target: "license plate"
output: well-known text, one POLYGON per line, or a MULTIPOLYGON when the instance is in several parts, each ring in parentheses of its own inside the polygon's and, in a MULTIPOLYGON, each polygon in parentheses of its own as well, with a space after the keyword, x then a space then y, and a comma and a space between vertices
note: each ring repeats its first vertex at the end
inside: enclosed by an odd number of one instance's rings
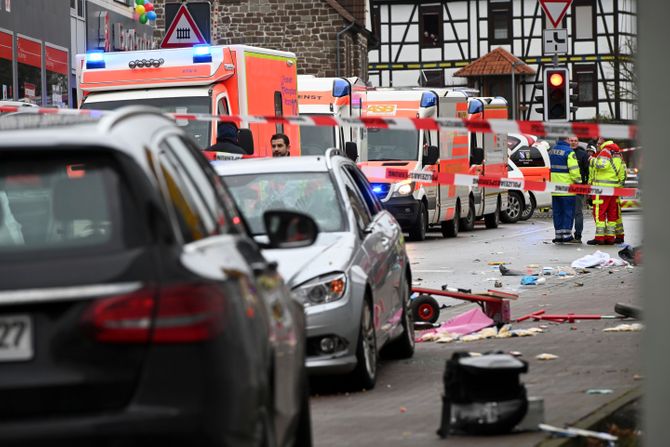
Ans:
POLYGON ((32 321, 29 315, 6 315, 0 317, 0 362, 19 361, 33 359, 32 321))

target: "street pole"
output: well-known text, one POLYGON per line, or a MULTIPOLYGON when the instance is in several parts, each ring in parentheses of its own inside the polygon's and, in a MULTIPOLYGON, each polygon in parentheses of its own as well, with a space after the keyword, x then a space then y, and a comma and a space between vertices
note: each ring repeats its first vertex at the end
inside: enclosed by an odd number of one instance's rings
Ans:
POLYGON ((512 101, 512 120, 516 120, 516 105, 515 82, 515 68, 516 66, 521 64, 521 62, 512 62, 511 65, 512 69, 511 76, 512 87, 511 91, 512 101))

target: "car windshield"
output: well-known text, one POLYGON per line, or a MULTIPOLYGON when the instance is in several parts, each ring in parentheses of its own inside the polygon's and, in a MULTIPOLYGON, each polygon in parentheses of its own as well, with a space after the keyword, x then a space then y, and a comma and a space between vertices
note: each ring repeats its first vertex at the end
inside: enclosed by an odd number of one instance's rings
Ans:
POLYGON ((297 211, 307 214, 317 222, 320 232, 335 232, 344 230, 344 219, 341 205, 337 195, 335 184, 328 173, 265 173, 230 176, 223 177, 231 193, 245 217, 254 235, 260 235, 265 234, 263 215, 266 210, 286 210, 297 211))
POLYGON ((118 168, 111 158, 99 155, 94 157, 77 155, 49 154, 39 152, 30 157, 24 154, 9 154, 0 165, 0 255, 12 256, 23 253, 45 252, 61 254, 83 249, 93 250, 97 253, 127 247, 129 242, 122 233, 132 213, 128 211, 133 201, 128 199, 129 195, 118 173, 118 168), (119 199, 125 196, 124 203, 119 199))
MULTIPOLYGON (((84 102, 82 109, 113 110, 127 106, 147 106, 157 108, 166 113, 198 113, 211 114, 210 97, 206 96, 196 96, 192 97, 141 98, 129 100, 97 101, 84 102)), ((207 121, 195 121, 177 120, 176 124, 186 130, 193 138, 201 149, 205 149, 210 145, 211 123, 207 121)))
POLYGON ((304 126, 300 128, 301 155, 324 155, 327 149, 335 147, 335 132, 333 127, 319 126, 304 126))
POLYGON ((368 130, 368 156, 366 161, 401 160, 418 160, 418 130, 378 129, 372 128, 368 130))

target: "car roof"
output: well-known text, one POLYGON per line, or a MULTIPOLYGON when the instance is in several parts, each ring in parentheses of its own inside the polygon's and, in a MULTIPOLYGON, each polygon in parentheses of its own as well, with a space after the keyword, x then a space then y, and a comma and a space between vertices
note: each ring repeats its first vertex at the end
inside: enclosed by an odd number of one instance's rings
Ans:
POLYGON ((318 156, 283 157, 269 158, 257 158, 228 161, 217 161, 212 163, 218 174, 223 176, 238 175, 257 173, 282 173, 305 172, 328 172, 330 169, 326 161, 328 156, 322 155, 318 156))

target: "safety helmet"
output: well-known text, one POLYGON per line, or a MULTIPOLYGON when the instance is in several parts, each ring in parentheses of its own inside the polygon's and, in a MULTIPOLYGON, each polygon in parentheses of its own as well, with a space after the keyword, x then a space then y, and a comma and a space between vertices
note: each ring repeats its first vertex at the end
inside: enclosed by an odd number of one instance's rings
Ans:
POLYGON ((607 141, 600 147, 603 149, 608 149, 610 152, 615 153, 619 153, 621 150, 617 144, 611 141, 607 141))

